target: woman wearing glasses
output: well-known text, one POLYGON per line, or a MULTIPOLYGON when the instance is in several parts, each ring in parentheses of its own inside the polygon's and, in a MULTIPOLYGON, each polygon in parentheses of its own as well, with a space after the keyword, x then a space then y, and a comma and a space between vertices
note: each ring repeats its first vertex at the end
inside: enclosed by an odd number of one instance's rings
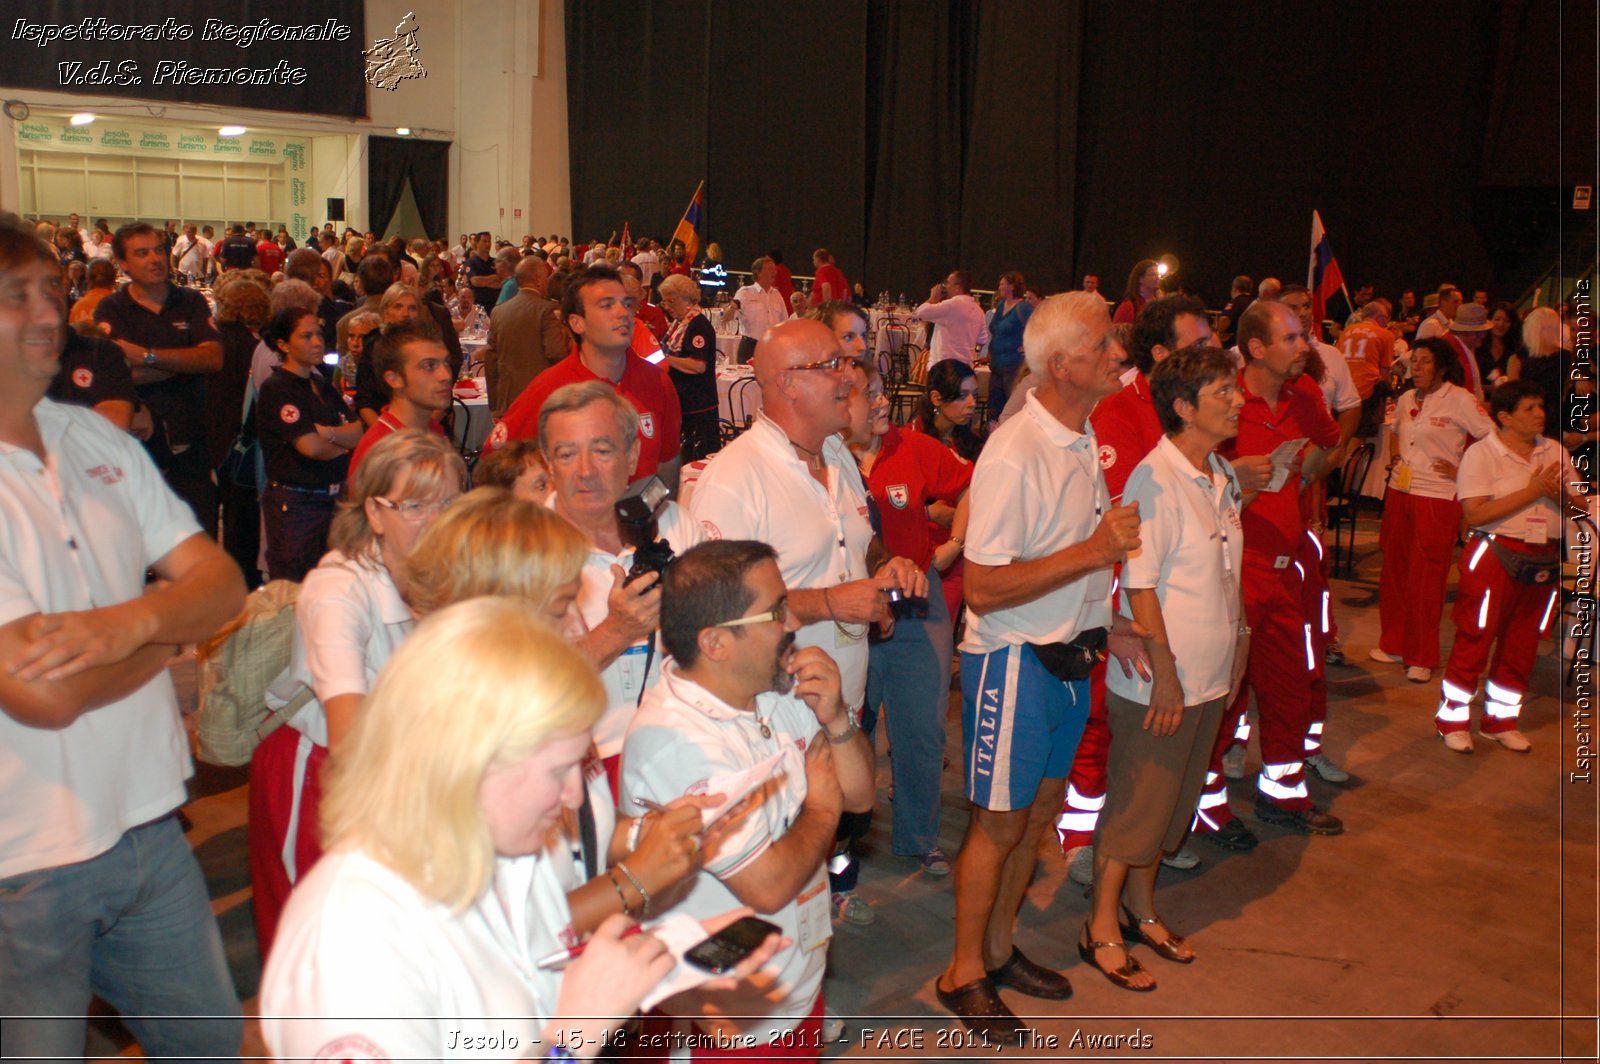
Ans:
POLYGON ((291 665, 268 692, 267 705, 286 716, 286 723, 258 746, 251 767, 249 847, 259 948, 265 959, 291 887, 321 854, 317 828, 321 766, 350 730, 361 703, 383 665, 413 626, 413 615, 404 597, 408 585, 403 560, 434 518, 462 492, 467 478, 465 466, 445 438, 409 428, 385 438, 368 452, 328 535, 330 550, 305 579, 295 610, 296 630, 291 665))

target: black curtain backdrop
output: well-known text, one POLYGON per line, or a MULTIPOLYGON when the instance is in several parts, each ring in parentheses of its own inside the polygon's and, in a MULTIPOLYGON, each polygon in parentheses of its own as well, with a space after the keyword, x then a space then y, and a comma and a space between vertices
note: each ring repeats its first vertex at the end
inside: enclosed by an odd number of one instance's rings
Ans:
POLYGON ((1039 6, 992 0, 814 0, 761 6, 729 0, 567 0, 573 206, 577 238, 603 237, 629 219, 634 233, 668 237, 699 179, 707 179, 707 240, 720 241, 733 268, 778 245, 796 273, 808 273, 811 248, 828 245, 851 281, 918 296, 953 267, 970 269, 981 288, 1010 268, 1059 291, 1096 272, 1105 292, 1119 293, 1134 260, 1172 253, 1182 262, 1181 281, 1219 305, 1235 272, 1305 281, 1312 209, 1320 211, 1346 278, 1391 290, 1448 280, 1501 293, 1499 277, 1527 265, 1500 249, 1508 203, 1544 214, 1553 233, 1576 183, 1594 183, 1594 5, 1570 0, 1464 0, 1446 11, 1359 0, 1336 5, 1058 2, 1039 6))
POLYGON ((380 234, 385 231, 401 200, 405 186, 409 184, 427 235, 430 239, 447 238, 448 204, 448 164, 449 142, 421 140, 413 138, 371 136, 368 140, 368 196, 370 228, 380 234))
MULTIPOLYGON (((64 92, 125 95, 138 98, 259 108, 288 112, 364 117, 368 114, 363 52, 372 43, 366 36, 363 0, 168 0, 153 4, 131 4, 123 0, 30 0, 26 3, 6 4, 0 18, 0 85, 64 92), (116 26, 182 24, 194 30, 188 40, 55 40, 43 46, 19 36, 17 22, 77 27, 85 20, 101 18, 116 26), (184 61, 197 68, 273 68, 281 61, 306 72, 300 85, 154 84, 160 60, 184 61), (202 40, 208 18, 233 26, 258 24, 263 19, 277 26, 321 26, 330 18, 350 28, 345 41, 256 41, 244 48, 225 39, 202 40), (127 62, 126 74, 142 79, 139 84, 74 84, 63 80, 77 76, 58 64, 78 62, 87 70, 105 61, 112 75, 127 62)), ((380 37, 392 34, 393 26, 380 26, 380 37)))

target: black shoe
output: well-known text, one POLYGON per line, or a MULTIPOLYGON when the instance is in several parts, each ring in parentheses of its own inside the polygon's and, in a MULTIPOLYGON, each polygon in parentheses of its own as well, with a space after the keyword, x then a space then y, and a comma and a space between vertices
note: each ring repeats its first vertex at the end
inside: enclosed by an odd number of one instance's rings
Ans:
POLYGON ((1000 998, 992 980, 987 976, 946 992, 936 979, 935 988, 937 1000, 971 1031, 989 1040, 1004 1044, 1016 1043, 1026 1029, 1018 1018, 1000 998))
POLYGON ((1065 1000, 1072 996, 1073 991, 1068 978, 1058 972, 1041 966, 1029 960, 1015 945, 1010 956, 1000 968, 988 971, 988 976, 996 987, 1006 986, 1033 997, 1052 1000, 1065 1000))
POLYGON ((1344 827, 1340 819, 1314 806, 1309 809, 1284 809, 1264 799, 1258 798, 1255 805, 1255 816, 1263 822, 1288 827, 1303 834, 1323 835, 1327 836, 1343 834, 1344 827))
POLYGON ((1248 852, 1256 848, 1260 840, 1242 821, 1235 817, 1229 819, 1221 828, 1213 832, 1194 832, 1193 837, 1204 840, 1217 847, 1233 852, 1248 852))
POLYGON ((1341 643, 1337 640, 1329 640, 1324 649, 1325 665, 1332 666, 1345 667, 1349 664, 1343 651, 1341 643))

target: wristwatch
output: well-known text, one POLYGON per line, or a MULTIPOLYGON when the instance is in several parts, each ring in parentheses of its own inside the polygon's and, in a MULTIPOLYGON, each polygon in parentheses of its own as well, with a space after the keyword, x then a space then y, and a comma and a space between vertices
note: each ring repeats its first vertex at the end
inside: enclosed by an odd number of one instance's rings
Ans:
POLYGON ((156 352, 153 348, 146 350, 143 358, 143 362, 146 367, 155 367, 157 360, 156 352))

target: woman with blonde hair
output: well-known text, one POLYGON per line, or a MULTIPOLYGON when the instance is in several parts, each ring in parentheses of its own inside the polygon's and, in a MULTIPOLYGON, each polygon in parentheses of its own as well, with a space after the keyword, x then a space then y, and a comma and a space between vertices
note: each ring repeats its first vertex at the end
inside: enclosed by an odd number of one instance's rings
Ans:
MULTIPOLYGON (((478 488, 459 499, 418 542, 410 557, 407 598, 419 619, 476 596, 506 596, 522 602, 574 643, 588 632, 576 607, 582 571, 591 549, 581 532, 549 509, 517 498, 502 488, 478 488)), ((562 839, 552 845, 548 856, 568 897, 575 929, 588 933, 630 901, 645 905, 700 869, 703 861, 700 808, 715 804, 715 796, 682 798, 669 804, 669 813, 619 818, 598 754, 585 760, 585 797, 581 815, 563 817, 562 839)))
MULTIPOLYGON (((1519 377, 1537 384, 1540 389, 1549 423, 1555 425, 1562 409, 1563 378, 1562 367, 1565 361, 1570 361, 1568 350, 1569 337, 1559 315, 1550 307, 1535 307, 1522 322, 1522 339, 1525 350, 1519 377)), ((1551 433, 1558 438, 1560 433, 1551 433)))
POLYGON ((403 430, 384 438, 367 453, 327 536, 330 550, 305 579, 296 607, 296 628, 291 664, 268 691, 267 705, 288 719, 256 749, 251 766, 249 846, 258 941, 262 957, 269 954, 281 910, 294 883, 322 853, 316 828, 321 768, 349 731, 378 672, 412 628, 415 619, 404 597, 408 589, 404 560, 428 526, 464 489, 467 477, 464 464, 446 440, 421 430, 403 430))
MULTIPOLYGON (((263 973, 262 1032, 273 1054, 282 1058, 439 1059, 462 1052, 496 1059, 593 1057, 609 1032, 646 1001, 675 965, 665 943, 652 933, 624 937, 630 921, 613 915, 588 939, 582 956, 561 972, 538 962, 573 945, 578 937, 544 847, 561 811, 580 804, 590 728, 606 706, 604 689, 586 658, 516 600, 481 598, 451 606, 426 620, 383 672, 332 773, 322 819, 330 852, 297 890, 284 918, 282 942, 263 973)), ((778 941, 774 935, 736 971, 742 977, 770 959, 778 941)))

